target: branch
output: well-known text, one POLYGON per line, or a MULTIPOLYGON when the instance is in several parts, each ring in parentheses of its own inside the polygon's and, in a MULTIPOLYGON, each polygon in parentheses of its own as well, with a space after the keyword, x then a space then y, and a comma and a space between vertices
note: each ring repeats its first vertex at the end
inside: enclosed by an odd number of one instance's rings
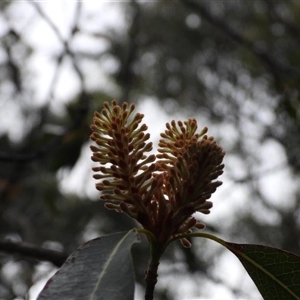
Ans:
POLYGON ((47 249, 33 245, 25 243, 19 243, 8 241, 0 241, 0 250, 1 252, 5 252, 11 254, 20 254, 20 255, 44 261, 48 261, 52 263, 57 267, 61 267, 63 263, 64 263, 68 256, 67 254, 58 251, 47 249))
MULTIPOLYGON (((67 55, 69 56, 72 62, 75 72, 79 78, 81 86, 81 91, 79 97, 79 105, 72 122, 66 129, 63 134, 52 139, 46 145, 40 146, 28 153, 24 153, 22 150, 16 153, 11 152, 0 152, 0 162, 12 163, 25 163, 40 159, 49 154, 50 150, 55 150, 61 143, 64 137, 73 130, 81 127, 89 110, 90 99, 88 93, 86 92, 86 88, 84 80, 84 75, 77 64, 76 56, 69 46, 76 33, 79 31, 78 26, 80 15, 82 8, 82 3, 79 1, 76 6, 73 22, 72 23, 69 37, 65 39, 55 24, 44 12, 38 4, 34 2, 30 2, 39 14, 55 33, 58 39, 63 44, 63 50, 59 57, 58 57, 56 70, 50 85, 49 95, 49 99, 53 99, 53 90, 54 90, 63 58, 67 55)), ((35 128, 39 131, 47 115, 47 105, 41 111, 40 115, 42 119, 40 121, 35 128)))
POLYGON ((277 81, 280 76, 279 71, 300 75, 300 70, 296 68, 287 65, 280 62, 274 57, 267 52, 257 48, 252 41, 247 39, 232 28, 225 22, 221 19, 211 15, 209 11, 201 5, 200 5, 198 1, 186 0, 181 0, 186 6, 191 8, 195 12, 199 13, 204 19, 217 28, 232 40, 250 51, 266 65, 277 81))
POLYGON ((267 10, 270 17, 274 22, 278 22, 282 24, 287 28, 287 32, 293 36, 298 43, 299 45, 300 41, 300 30, 295 24, 290 22, 289 20, 278 13, 274 7, 275 4, 276 6, 276 2, 274 2, 271 0, 263 0, 266 4, 268 8, 267 10))
POLYGON ((65 40, 55 23, 50 19, 36 2, 29 2, 34 6, 36 10, 48 25, 52 29, 63 46, 63 51, 58 58, 58 64, 55 76, 51 85, 51 89, 53 89, 56 83, 57 75, 59 68, 59 66, 63 60, 64 56, 69 55, 74 68, 75 72, 79 78, 81 86, 81 90, 85 91, 86 89, 84 81, 84 76, 82 72, 77 64, 76 59, 74 52, 70 48, 70 44, 78 30, 78 26, 82 5, 81 1, 78 1, 77 4, 73 21, 71 28, 70 36, 65 40))

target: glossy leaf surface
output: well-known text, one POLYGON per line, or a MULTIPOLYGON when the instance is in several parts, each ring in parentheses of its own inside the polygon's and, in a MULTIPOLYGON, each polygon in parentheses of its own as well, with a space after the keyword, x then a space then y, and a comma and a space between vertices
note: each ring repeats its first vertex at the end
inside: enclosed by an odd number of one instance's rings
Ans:
POLYGON ((40 294, 37 300, 56 299, 80 300, 84 299, 89 300, 120 300, 118 299, 131 300, 134 298, 134 286, 135 282, 131 254, 131 249, 132 245, 140 241, 137 233, 134 229, 127 232, 122 232, 101 237, 92 240, 84 244, 71 254, 64 264, 53 277, 51 277, 40 294))

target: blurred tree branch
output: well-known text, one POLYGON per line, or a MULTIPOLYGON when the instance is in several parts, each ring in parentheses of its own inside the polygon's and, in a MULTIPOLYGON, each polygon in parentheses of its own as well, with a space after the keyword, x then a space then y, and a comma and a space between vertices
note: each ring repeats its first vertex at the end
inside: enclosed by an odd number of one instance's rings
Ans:
POLYGON ((85 91, 84 76, 77 64, 74 52, 70 48, 70 44, 75 35, 79 31, 78 22, 79 22, 82 5, 82 1, 78 1, 76 5, 76 9, 73 21, 70 32, 70 36, 66 39, 64 39, 56 25, 52 21, 43 11, 39 5, 39 4, 33 1, 34 2, 30 2, 36 9, 39 14, 52 29, 63 46, 64 50, 58 58, 57 71, 55 72, 51 86, 53 88, 55 84, 57 77, 58 67, 61 63, 65 55, 69 55, 71 59, 74 68, 80 80, 81 86, 81 90, 85 91))
POLYGON ((247 39, 236 31, 236 30, 230 27, 227 22, 221 19, 214 16, 202 5, 198 1, 188 0, 182 0, 182 3, 196 12, 207 21, 215 27, 222 32, 232 40, 250 51, 266 65, 273 76, 278 85, 281 81, 281 72, 289 74, 293 74, 300 75, 300 69, 289 66, 280 62, 274 57, 269 53, 263 50, 256 47, 253 42, 247 39))
POLYGON ((68 255, 58 251, 47 249, 33 245, 25 243, 19 243, 8 241, 0 241, 0 250, 9 254, 17 254, 39 260, 43 260, 48 261, 52 263, 56 266, 59 267, 64 263, 68 256, 68 255))
MULTIPOLYGON (((65 40, 57 27, 36 2, 30 2, 36 9, 39 14, 52 29, 63 46, 65 50, 58 56, 56 70, 54 73, 53 79, 50 86, 49 93, 49 99, 53 99, 53 91, 55 87, 60 67, 65 55, 69 55, 71 59, 74 69, 78 76, 81 84, 78 109, 76 115, 74 116, 72 124, 67 128, 63 134, 54 138, 45 145, 43 145, 29 153, 25 153, 23 149, 18 153, 12 153, 0 152, 0 161, 7 162, 29 162, 41 158, 46 155, 58 146, 59 146, 65 135, 78 128, 81 126, 85 116, 88 112, 89 108, 89 98, 87 95, 84 80, 84 76, 77 63, 75 55, 69 45, 78 30, 78 24, 82 6, 82 2, 77 2, 72 27, 71 25, 70 36, 65 40)), ((45 107, 40 110, 40 119, 36 126, 38 133, 47 115, 48 104, 45 107)), ((14 80, 17 86, 22 86, 19 81, 14 80)), ((33 129, 30 134, 32 136, 37 131, 33 129)))
POLYGON ((290 22, 290 21, 278 14, 274 8, 274 2, 269 0, 263 0, 266 4, 268 8, 268 13, 271 19, 284 25, 299 44, 300 42, 300 28, 299 28, 294 24, 290 22))
POLYGON ((129 29, 128 36, 128 44, 125 50, 121 48, 120 50, 123 51, 119 54, 124 54, 123 57, 120 68, 116 77, 119 82, 123 88, 123 92, 120 100, 118 101, 121 103, 125 101, 129 101, 129 94, 132 89, 133 85, 137 79, 132 69, 134 61, 136 60, 139 47, 138 48, 137 38, 140 28, 140 15, 141 17, 140 4, 135 0, 131 0, 130 5, 131 12, 132 18, 131 16, 132 21, 129 29))

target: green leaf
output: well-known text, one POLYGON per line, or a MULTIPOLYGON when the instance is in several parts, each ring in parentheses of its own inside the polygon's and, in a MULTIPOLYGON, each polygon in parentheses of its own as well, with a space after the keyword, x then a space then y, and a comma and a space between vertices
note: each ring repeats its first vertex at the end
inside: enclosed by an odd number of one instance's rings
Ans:
POLYGON ((292 253, 279 249, 260 245, 242 244, 238 244, 225 242, 224 246, 228 248, 231 252, 237 256, 252 279, 265 300, 269 300, 300 299, 300 257, 292 253))
POLYGON ((202 237, 210 239, 222 245, 232 252, 240 261, 252 279, 265 300, 281 300, 300 299, 300 257, 287 251, 267 246, 248 244, 239 244, 227 242, 213 235, 206 233, 191 233, 183 235, 185 237, 202 237))
POLYGON ((71 254, 64 264, 53 277, 49 279, 44 288, 38 297, 38 300, 52 299, 87 300, 120 300, 118 299, 131 300, 134 298, 134 287, 135 281, 130 249, 133 244, 141 241, 135 229, 128 232, 122 232, 101 237, 90 241, 84 244, 71 254))

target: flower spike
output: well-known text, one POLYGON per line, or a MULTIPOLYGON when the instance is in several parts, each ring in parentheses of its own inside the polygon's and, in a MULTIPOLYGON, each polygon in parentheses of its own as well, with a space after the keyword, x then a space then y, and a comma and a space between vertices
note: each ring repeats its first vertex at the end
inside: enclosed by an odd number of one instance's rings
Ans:
POLYGON ((208 200, 211 196, 222 183, 216 179, 223 173, 224 165, 222 163, 225 153, 212 137, 207 136, 207 126, 197 133, 197 123, 195 119, 190 119, 184 122, 175 122, 167 123, 165 132, 161 136, 157 155, 147 155, 152 149, 152 143, 148 141, 150 137, 145 124, 141 124, 144 115, 138 113, 133 115, 135 105, 124 103, 120 107, 114 99, 110 104, 106 101, 101 112, 95 112, 93 121, 91 139, 97 144, 91 146, 92 160, 101 164, 93 169, 97 181, 96 188, 103 193, 100 198, 106 202, 105 206, 110 209, 125 213, 139 222, 146 231, 151 232, 163 249, 169 241, 176 237, 180 238, 183 245, 189 248, 190 242, 181 235, 192 231, 192 229, 202 229, 206 226, 191 215, 197 211, 207 215, 212 207, 212 202, 208 200))

